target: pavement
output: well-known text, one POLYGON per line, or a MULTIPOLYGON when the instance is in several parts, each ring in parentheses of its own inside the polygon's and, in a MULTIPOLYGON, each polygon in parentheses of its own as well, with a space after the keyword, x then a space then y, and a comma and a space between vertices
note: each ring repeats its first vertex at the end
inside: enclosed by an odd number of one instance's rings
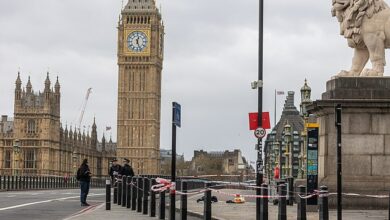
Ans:
MULTIPOLYGON (((229 204, 225 203, 226 200, 231 199, 228 195, 213 193, 213 195, 218 196, 219 202, 212 204, 212 211, 213 219, 218 220, 255 220, 256 218, 255 214, 256 206, 252 199, 248 199, 249 202, 242 204, 229 204)), ((145 220, 156 219, 129 210, 116 204, 112 204, 112 210, 108 211, 105 210, 105 204, 101 204, 96 206, 88 208, 88 209, 66 219, 79 220, 98 220, 131 218, 133 220, 145 220)), ((388 219, 388 210, 343 210, 343 220, 383 220, 388 219)), ((191 216, 187 219, 201 219, 203 211, 203 202, 197 203, 196 200, 204 195, 199 193, 198 195, 190 196, 188 200, 188 211, 191 216)), ((269 202, 269 220, 276 220, 278 217, 278 207, 269 202)), ((297 205, 292 206, 287 206, 287 219, 297 219, 297 205)), ((253 193, 253 191, 240 191, 226 189, 222 191, 227 194, 232 193, 239 193, 243 195, 253 193)), ((310 220, 319 219, 318 212, 307 212, 307 219, 310 220)), ((329 220, 337 219, 337 213, 335 210, 331 210, 329 214, 329 220)), ((180 209, 180 202, 178 201, 176 205, 180 209)), ((166 203, 169 204, 169 198, 166 203)), ((178 214, 176 219, 179 219, 178 214)), ((167 217, 169 212, 167 211, 167 217)))

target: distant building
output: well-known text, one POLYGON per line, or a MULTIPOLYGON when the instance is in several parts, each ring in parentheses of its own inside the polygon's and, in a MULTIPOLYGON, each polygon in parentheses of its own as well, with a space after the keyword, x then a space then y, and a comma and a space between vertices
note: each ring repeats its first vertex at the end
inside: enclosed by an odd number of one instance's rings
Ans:
POLYGON ((289 90, 280 120, 267 136, 264 149, 265 153, 265 173, 271 180, 277 166, 280 170, 280 177, 283 178, 287 177, 304 178, 306 162, 306 150, 305 145, 306 141, 306 137, 304 125, 304 119, 307 115, 305 107, 311 103, 310 97, 311 93, 311 89, 307 84, 307 80, 301 89, 301 102, 300 106, 301 112, 299 112, 294 104, 294 92, 289 90))
POLYGON ((190 175, 220 175, 224 174, 231 175, 247 175, 252 173, 253 169, 248 163, 246 159, 242 155, 241 151, 237 149, 233 151, 229 151, 207 152, 202 150, 198 151, 194 151, 194 155, 191 161, 190 170, 190 175))
POLYGON ((97 127, 94 120, 91 132, 87 132, 74 128, 62 127, 60 120, 60 101, 61 95, 58 77, 53 90, 48 73, 45 83, 44 92, 34 92, 29 78, 25 88, 22 88, 22 83, 19 72, 16 82, 14 105, 14 117, 10 118, 4 114, 1 118, 0 125, 0 175, 49 175, 74 176, 76 168, 79 166, 84 158, 88 158, 90 168, 94 176, 106 176, 109 165, 109 160, 116 156, 116 144, 110 140, 107 144, 103 136, 102 142, 98 142, 97 127))
MULTIPOLYGON (((161 174, 166 175, 171 175, 171 168, 172 154, 172 150, 162 149, 160 150, 161 166, 161 174)), ((189 166, 186 163, 184 159, 184 155, 180 155, 176 154, 176 165, 177 175, 187 175, 188 170, 189 166)))

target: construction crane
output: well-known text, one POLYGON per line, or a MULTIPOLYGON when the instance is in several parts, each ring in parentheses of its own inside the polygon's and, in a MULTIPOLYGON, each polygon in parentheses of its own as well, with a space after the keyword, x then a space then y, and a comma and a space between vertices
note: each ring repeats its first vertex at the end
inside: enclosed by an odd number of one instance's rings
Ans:
POLYGON ((92 88, 88 88, 85 98, 83 101, 83 102, 79 118, 78 119, 78 129, 81 129, 81 123, 82 123, 85 111, 89 97, 92 92, 92 88))

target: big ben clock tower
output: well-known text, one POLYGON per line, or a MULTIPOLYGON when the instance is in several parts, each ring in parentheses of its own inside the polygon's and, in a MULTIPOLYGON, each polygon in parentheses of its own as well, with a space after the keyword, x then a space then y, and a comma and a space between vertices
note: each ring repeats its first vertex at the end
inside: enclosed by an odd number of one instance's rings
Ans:
POLYGON ((118 139, 117 154, 118 158, 127 158, 131 160, 131 164, 135 172, 141 174, 158 174, 160 170, 160 114, 161 92, 161 76, 163 57, 163 50, 164 28, 162 22, 161 15, 156 7, 155 0, 129 0, 126 6, 123 8, 118 26, 118 64, 119 68, 118 87, 118 119, 117 124, 118 128, 118 139))

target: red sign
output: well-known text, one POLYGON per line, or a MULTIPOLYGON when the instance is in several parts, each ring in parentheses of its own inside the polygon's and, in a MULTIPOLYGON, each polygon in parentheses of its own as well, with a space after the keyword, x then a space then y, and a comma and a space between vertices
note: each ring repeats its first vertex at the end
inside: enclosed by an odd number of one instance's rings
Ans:
MULTIPOLYGON (((249 124, 250 130, 256 130, 258 127, 258 113, 249 113, 249 124)), ((263 112, 262 115, 262 128, 267 129, 271 129, 270 122, 269 112, 263 112)))

